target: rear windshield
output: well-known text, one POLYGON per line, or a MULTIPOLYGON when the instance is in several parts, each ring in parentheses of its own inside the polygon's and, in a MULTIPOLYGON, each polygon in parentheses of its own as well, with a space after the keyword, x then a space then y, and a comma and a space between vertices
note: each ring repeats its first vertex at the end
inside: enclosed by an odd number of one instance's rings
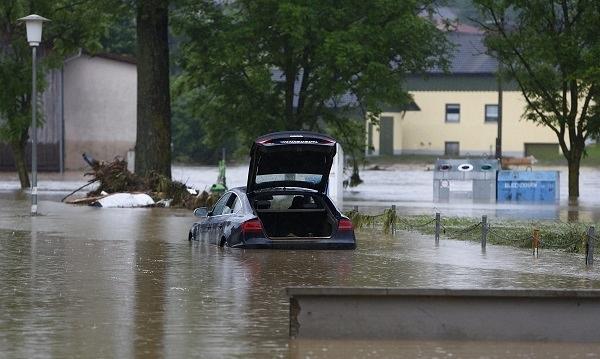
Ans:
POLYGON ((301 149, 297 151, 286 150, 277 152, 266 152, 261 154, 254 180, 256 185, 262 185, 268 187, 272 184, 278 186, 297 186, 313 188, 322 184, 323 178, 329 170, 328 153, 301 149))
POLYGON ((320 183, 323 176, 320 174, 296 173, 276 173, 274 174, 260 174, 256 176, 256 183, 258 184, 268 182, 291 181, 298 181, 316 184, 320 183))

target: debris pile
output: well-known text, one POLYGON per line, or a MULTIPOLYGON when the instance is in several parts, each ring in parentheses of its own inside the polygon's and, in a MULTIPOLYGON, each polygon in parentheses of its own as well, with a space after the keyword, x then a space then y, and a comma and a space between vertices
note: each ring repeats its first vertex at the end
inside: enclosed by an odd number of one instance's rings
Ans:
POLYGON ((94 190, 88 193, 87 197, 68 201, 66 203, 79 204, 94 204, 111 194, 120 193, 144 193, 152 197, 155 203, 147 206, 168 207, 174 207, 192 209, 200 207, 211 207, 218 197, 205 191, 199 191, 189 188, 185 184, 175 181, 153 172, 144 177, 127 171, 127 163, 124 159, 117 157, 112 162, 97 161, 83 153, 84 160, 91 166, 91 171, 84 174, 92 177, 87 184, 79 188, 67 196, 63 200, 80 190, 94 183, 99 184, 94 190))

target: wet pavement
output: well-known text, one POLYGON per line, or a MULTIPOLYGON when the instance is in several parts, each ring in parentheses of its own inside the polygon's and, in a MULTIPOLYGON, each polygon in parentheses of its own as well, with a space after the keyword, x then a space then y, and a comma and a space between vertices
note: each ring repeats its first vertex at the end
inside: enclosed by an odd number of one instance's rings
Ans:
POLYGON ((533 258, 527 250, 489 245, 484 253, 477 243, 442 240, 437 248, 432 238, 408 232, 399 232, 393 238, 374 231, 359 232, 357 251, 284 251, 223 249, 202 243, 187 241, 187 232, 194 219, 189 211, 168 209, 107 209, 73 206, 46 200, 40 202, 40 217, 29 217, 29 198, 12 193, 0 201, 0 357, 233 357, 254 358, 277 357, 500 357, 546 357, 550 353, 559 357, 598 357, 599 345, 536 343, 483 343, 375 341, 297 341, 288 339, 288 303, 283 290, 288 286, 363 286, 461 288, 600 288, 600 272, 598 266, 586 269, 582 255, 542 250, 540 258, 533 258))

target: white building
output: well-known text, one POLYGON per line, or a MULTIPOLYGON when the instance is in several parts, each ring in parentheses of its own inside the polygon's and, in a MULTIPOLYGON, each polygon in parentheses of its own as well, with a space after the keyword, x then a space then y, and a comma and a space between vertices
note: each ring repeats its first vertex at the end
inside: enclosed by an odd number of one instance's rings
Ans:
MULTIPOLYGON (((38 162, 40 170, 51 171, 75 170, 86 167, 81 155, 84 151, 98 160, 111 160, 116 156, 126 157, 127 151, 134 148, 136 138, 137 72, 135 60, 126 56, 107 54, 89 55, 80 53, 65 60, 62 68, 50 72, 46 79, 46 89, 42 96, 44 125, 38 129, 38 162)), ((0 168, 6 170, 14 169, 12 153, 6 144, 0 152, 0 168)), ((28 146, 27 153, 31 153, 28 146)))

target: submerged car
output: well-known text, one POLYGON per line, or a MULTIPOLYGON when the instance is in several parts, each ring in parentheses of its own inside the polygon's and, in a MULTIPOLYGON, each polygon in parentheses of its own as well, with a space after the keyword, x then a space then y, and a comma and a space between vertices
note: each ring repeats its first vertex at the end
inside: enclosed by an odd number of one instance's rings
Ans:
POLYGON ((218 245, 239 248, 326 249, 356 249, 356 239, 351 221, 340 212, 327 195, 327 189, 330 171, 336 151, 336 141, 328 136, 312 132, 294 131, 267 134, 256 139, 251 149, 247 186, 232 189, 224 193, 209 212, 206 208, 198 208, 193 213, 201 219, 192 225, 189 234, 189 240, 204 241, 218 245))

